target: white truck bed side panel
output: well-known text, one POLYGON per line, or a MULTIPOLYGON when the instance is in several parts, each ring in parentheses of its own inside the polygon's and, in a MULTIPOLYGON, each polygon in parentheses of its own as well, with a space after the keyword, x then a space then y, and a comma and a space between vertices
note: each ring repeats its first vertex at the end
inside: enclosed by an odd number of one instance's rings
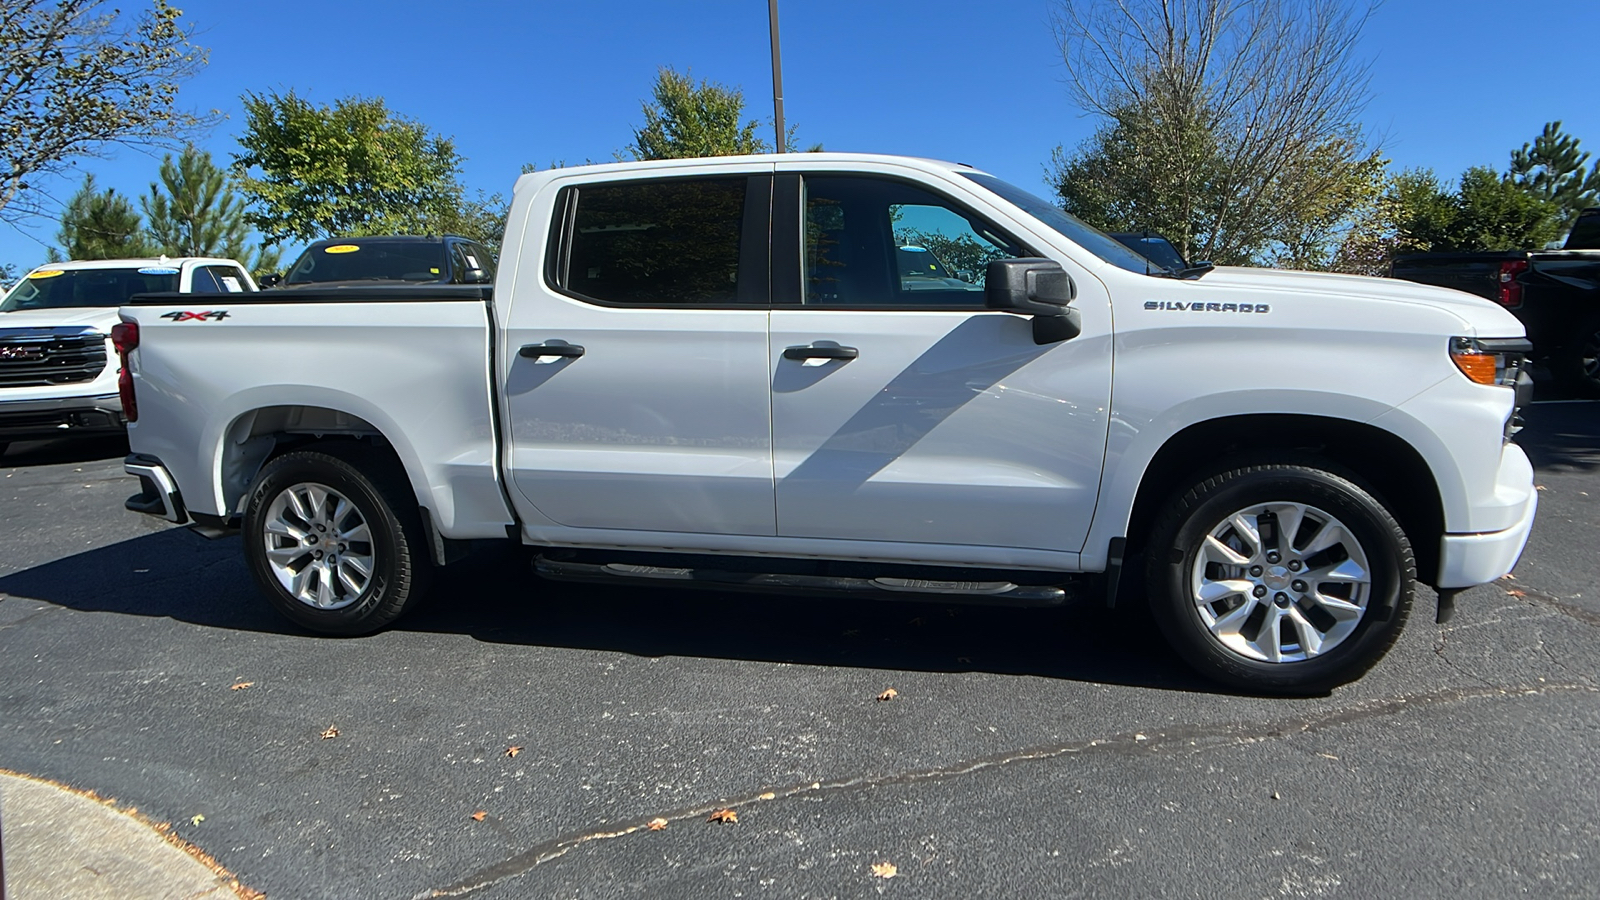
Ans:
POLYGON ((176 322, 161 316, 174 308, 144 306, 123 311, 142 328, 134 368, 140 419, 129 427, 133 449, 159 457, 172 473, 190 511, 227 517, 240 509, 240 497, 227 491, 221 473, 228 442, 248 435, 230 434, 239 419, 254 411, 279 406, 317 406, 370 422, 389 442, 404 464, 420 504, 431 510, 443 536, 454 538, 503 537, 510 520, 497 479, 487 366, 489 330, 483 303, 467 301, 296 303, 287 295, 284 302, 231 305, 226 319, 176 322))

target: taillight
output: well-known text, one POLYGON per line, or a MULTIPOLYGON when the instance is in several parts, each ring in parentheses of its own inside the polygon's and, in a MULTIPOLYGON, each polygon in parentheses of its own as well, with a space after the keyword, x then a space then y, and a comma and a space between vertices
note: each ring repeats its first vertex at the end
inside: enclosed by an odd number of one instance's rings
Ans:
POLYGON ((1503 260, 1499 268, 1497 301, 1503 306, 1509 308, 1521 307, 1523 300, 1523 285, 1516 279, 1530 268, 1528 259, 1503 260))
POLYGON ((139 328, 136 322, 120 322, 111 328, 111 338, 113 345, 119 356, 120 366, 118 377, 118 388, 124 415, 128 422, 137 422, 138 412, 131 370, 130 352, 139 346, 139 328))

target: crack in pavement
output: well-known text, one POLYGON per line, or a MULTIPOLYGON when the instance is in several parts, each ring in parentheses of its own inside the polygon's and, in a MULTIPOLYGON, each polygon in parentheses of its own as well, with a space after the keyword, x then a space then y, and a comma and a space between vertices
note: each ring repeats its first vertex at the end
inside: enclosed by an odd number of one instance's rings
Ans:
POLYGON ((1522 591, 1518 598, 1528 601, 1532 605, 1549 607, 1562 614, 1591 626, 1600 627, 1600 614, 1571 603, 1544 591, 1524 586, 1521 582, 1517 582, 1515 587, 1508 590, 1522 591))
POLYGON ((1147 753, 1178 744, 1187 752, 1258 743, 1262 741, 1300 735, 1370 719, 1398 715, 1408 710, 1476 700, 1575 692, 1600 693, 1600 689, 1590 684, 1566 682, 1526 685, 1462 688, 1364 701, 1345 708, 1270 722, 1202 725, 1186 724, 1160 731, 1132 732, 1064 744, 1046 745, 980 757, 951 765, 883 775, 867 775, 791 786, 733 799, 640 817, 636 824, 612 830, 579 832, 547 840, 495 864, 483 868, 451 885, 414 894, 410 900, 462 896, 516 878, 589 842, 619 838, 647 829, 650 819, 661 818, 670 822, 703 817, 718 809, 733 809, 805 795, 838 794, 889 785, 904 785, 947 780, 1011 764, 1091 753, 1147 753))

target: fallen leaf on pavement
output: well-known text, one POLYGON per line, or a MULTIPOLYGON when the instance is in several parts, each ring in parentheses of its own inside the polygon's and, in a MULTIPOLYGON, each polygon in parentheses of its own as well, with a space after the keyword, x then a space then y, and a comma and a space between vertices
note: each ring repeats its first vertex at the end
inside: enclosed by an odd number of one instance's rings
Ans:
POLYGON ((230 688, 230 690, 236 691, 248 689, 254 685, 254 682, 239 682, 234 684, 230 688))
POLYGON ((340 733, 338 728, 334 725, 331 725, 319 734, 322 739, 329 739, 337 737, 340 733))
POLYGON ((738 819, 736 812, 732 809, 721 809, 711 813, 707 820, 709 822, 733 824, 731 823, 737 823, 738 819))
POLYGON ((1510 596, 1517 597, 1527 596, 1525 592, 1519 589, 1509 589, 1505 592, 1510 596))
POLYGON ((884 879, 895 877, 898 873, 897 867, 894 864, 887 862, 876 863, 871 866, 873 876, 884 879))
POLYGON ((524 748, 520 746, 511 746, 506 750, 505 755, 512 758, 516 757, 524 748))
POLYGON ((668 824, 668 820, 659 817, 649 821, 647 825, 648 829, 654 831, 664 830, 668 824))
POLYGON ((479 810, 470 815, 473 820, 481 822, 485 820, 487 816, 487 812, 483 810, 479 810))
POLYGON ((775 793, 770 791, 760 794, 758 799, 765 800, 771 800, 775 799, 775 793))
POLYGON ((892 700, 898 696, 898 692, 894 688, 889 688, 878 695, 876 699, 881 702, 892 700))
POLYGON ((191 825, 197 826, 206 819, 203 814, 197 814, 191 818, 191 825))

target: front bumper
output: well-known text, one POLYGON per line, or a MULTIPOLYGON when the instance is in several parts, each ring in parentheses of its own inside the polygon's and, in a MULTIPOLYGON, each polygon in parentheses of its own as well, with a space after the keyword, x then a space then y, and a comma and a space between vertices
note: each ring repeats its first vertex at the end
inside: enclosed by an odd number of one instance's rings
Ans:
POLYGON ((1442 537, 1439 574, 1436 586, 1442 589, 1458 589, 1491 582, 1507 574, 1514 568, 1526 545, 1537 509, 1537 492, 1533 483, 1531 466, 1522 450, 1514 444, 1507 444, 1495 492, 1496 507, 1518 506, 1515 522, 1511 527, 1495 532, 1464 534, 1446 534, 1442 537))
POLYGON ((119 395, 112 395, 14 400, 0 400, 0 441, 43 440, 83 434, 102 434, 125 431, 126 424, 119 395))

